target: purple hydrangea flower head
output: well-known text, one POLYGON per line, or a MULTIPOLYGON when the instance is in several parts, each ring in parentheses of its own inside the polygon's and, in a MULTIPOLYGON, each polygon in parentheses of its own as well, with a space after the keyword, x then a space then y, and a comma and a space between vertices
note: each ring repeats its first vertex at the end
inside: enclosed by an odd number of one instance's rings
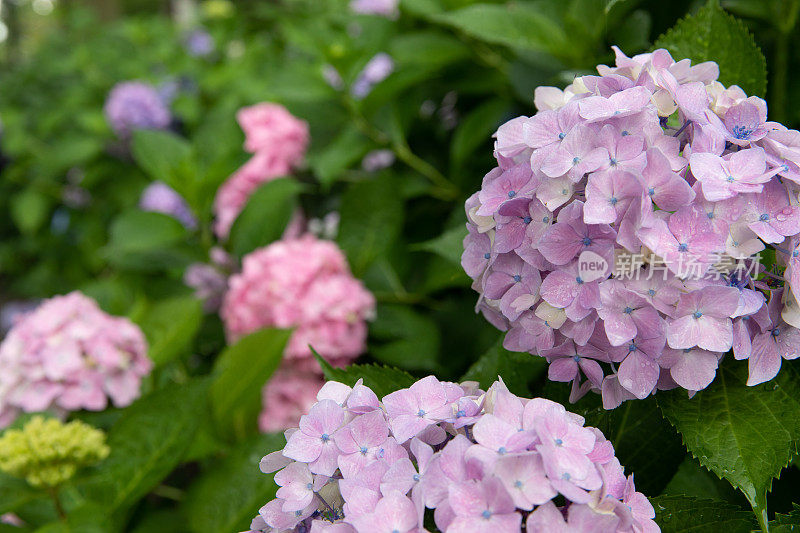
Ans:
MULTIPOLYGON (((567 88, 541 87, 535 90, 536 114, 514 118, 499 127, 493 137, 497 166, 485 175, 479 190, 466 201, 468 233, 461 262, 479 296, 476 309, 505 334, 503 347, 548 358, 550 379, 570 383, 572 401, 591 391, 600 393, 607 408, 677 386, 693 393, 710 385, 725 353, 732 350, 735 359, 748 359, 751 385, 774 378, 783 359, 794 359, 800 349, 800 212, 800 133, 768 120, 766 103, 735 86, 727 87, 718 82, 719 68, 713 61, 694 65, 688 59, 676 62, 665 49, 629 57, 615 47, 615 66, 598 65, 597 74, 578 77, 567 88), (777 268, 767 285, 759 254, 765 250, 776 255, 777 268)), ((529 523, 553 523, 552 528, 569 528, 583 520, 577 506, 573 514, 553 515, 546 510, 529 515, 529 523)), ((574 491, 574 497, 591 489, 572 483, 556 489, 574 491)))
POLYGON ((626 476, 612 445, 597 428, 585 426, 584 419, 551 400, 518 398, 499 380, 485 392, 470 383, 460 384, 442 382, 430 375, 379 400, 363 383, 352 388, 332 381, 323 386, 319 400, 301 420, 301 428, 287 431, 287 446, 262 458, 260 469, 266 473, 276 472, 277 497, 262 507, 251 525, 251 532, 294 531, 349 533, 423 533, 429 516, 439 531, 462 533, 482 532, 487 533, 530 531, 614 531, 624 533, 659 532, 648 498, 634 489, 633 474, 626 476), (374 397, 377 407, 365 411, 347 406, 362 403, 365 396, 374 397), (320 473, 320 454, 325 454, 332 468, 320 473), (452 423, 459 418, 469 419, 462 425, 452 423), (428 445, 434 433, 436 442, 428 445))
POLYGON ((108 123, 117 135, 121 138, 128 138, 133 131, 141 129, 166 129, 170 125, 172 118, 171 113, 156 88, 146 83, 133 81, 119 83, 113 87, 107 98, 104 109, 108 123))
POLYGON ((197 226, 197 220, 183 197, 165 183, 156 181, 152 183, 147 187, 143 191, 139 201, 139 208, 145 211, 159 212, 173 217, 180 221, 185 227, 194 230, 197 226))

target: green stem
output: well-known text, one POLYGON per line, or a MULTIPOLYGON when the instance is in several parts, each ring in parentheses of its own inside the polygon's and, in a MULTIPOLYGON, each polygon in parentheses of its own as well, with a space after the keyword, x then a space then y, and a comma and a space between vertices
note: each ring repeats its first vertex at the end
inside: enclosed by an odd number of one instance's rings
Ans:
POLYGON ((413 153, 406 142, 397 140, 392 142, 389 135, 377 128, 367 120, 350 99, 344 98, 344 104, 350 114, 352 119, 361 132, 378 144, 385 146, 389 145, 399 160, 428 179, 437 188, 432 192, 433 196, 446 200, 452 200, 458 197, 458 188, 433 166, 413 153))
POLYGON ((67 520, 67 515, 61 503, 58 493, 58 487, 51 487, 47 489, 47 490, 54 504, 55 509, 58 516, 60 520, 65 521, 67 520))
POLYGON ((433 195, 446 200, 451 200, 457 198, 458 194, 457 188, 442 174, 433 166, 426 161, 415 155, 405 143, 393 143, 393 149, 398 158, 411 168, 424 176, 439 189, 433 191, 433 195))
POLYGON ((769 533, 769 523, 767 511, 766 490, 760 494, 749 494, 745 491, 745 495, 750 503, 759 525, 760 530, 764 533, 769 533))

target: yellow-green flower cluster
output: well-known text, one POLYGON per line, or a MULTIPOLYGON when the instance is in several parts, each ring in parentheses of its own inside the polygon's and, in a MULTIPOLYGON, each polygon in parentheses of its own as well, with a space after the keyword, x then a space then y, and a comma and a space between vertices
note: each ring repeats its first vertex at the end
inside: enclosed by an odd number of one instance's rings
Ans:
POLYGON ((66 424, 56 419, 47 419, 41 416, 34 416, 21 430, 9 429, 0 438, 0 470, 17 477, 23 478, 31 485, 38 488, 49 488, 59 486, 73 476, 79 468, 95 464, 106 458, 110 452, 104 432, 79 421, 74 421, 66 424))

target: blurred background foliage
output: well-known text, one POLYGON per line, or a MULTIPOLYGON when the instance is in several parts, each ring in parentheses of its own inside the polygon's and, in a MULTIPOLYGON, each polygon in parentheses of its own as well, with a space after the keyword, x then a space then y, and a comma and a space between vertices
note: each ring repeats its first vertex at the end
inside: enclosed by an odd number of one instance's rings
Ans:
MULTIPOLYGON (((305 167, 297 174, 304 187, 293 194, 310 217, 340 213, 338 237, 354 271, 377 296, 379 314, 370 328, 369 352, 363 361, 397 366, 416 375, 435 373, 442 379, 491 379, 503 373, 514 392, 566 399, 566 385, 550 383, 543 389, 545 368, 540 361, 501 350, 497 330, 473 312, 476 297, 460 267, 465 201, 494 165, 491 134, 507 119, 534 113, 533 89, 541 84, 563 86, 600 63, 613 63, 612 43, 630 55, 650 50, 657 37, 704 2, 649 0, 402 0, 399 20, 352 14, 346 0, 173 0, 1 0, 0 29, 0 305, 82 289, 109 312, 131 316, 145 330, 157 368, 149 385, 152 408, 205 402, 191 377, 208 374, 225 343, 218 316, 202 313, 181 280, 188 263, 205 260, 216 243, 210 228, 213 193, 246 159, 234 114, 240 107, 264 101, 279 102, 310 125, 312 142, 305 167), (132 150, 114 136, 102 113, 106 95, 117 82, 134 79, 150 82, 169 98, 175 119, 170 134, 135 136, 132 150), (164 180, 185 196, 201 223, 191 232, 171 218, 137 210, 140 192, 154 179, 164 180), (362 99, 348 90, 370 58, 388 52, 396 70, 362 99), (202 57, 187 53, 186 36, 202 27, 213 37, 214 51, 202 57), (362 157, 374 149, 392 150, 397 162, 375 173, 362 168, 362 157), (330 87, 323 73, 332 66, 341 74, 344 89, 330 87)), ((173 454, 119 502, 115 525, 135 531, 225 531, 244 527, 272 487, 253 466, 260 455, 280 445, 280 438, 250 434, 220 437, 184 408, 152 423, 154 433, 184 431, 189 439, 157 453, 173 454)), ((592 399, 576 407, 612 436, 646 492, 711 497, 741 505, 743 499, 689 458, 669 426, 625 425, 627 418, 644 421, 655 406, 653 398, 626 411, 625 420, 601 411, 592 399), (646 446, 664 446, 660 466, 640 451, 646 446), (668 464, 670 475, 637 475, 668 464)), ((745 22, 768 59, 770 117, 794 128, 800 123, 800 78, 788 76, 800 66, 796 49, 798 0, 723 0, 722 6, 745 22)), ((77 488, 66 497, 79 521, 91 515, 92 488, 77 488)), ((122 415, 117 443, 135 430, 138 408, 147 421, 147 402, 122 415)), ((114 411, 84 417, 103 428, 116 427, 121 414, 114 411)), ((30 504, 19 513, 44 523, 50 515, 30 504)), ((272 213, 276 202, 262 195, 252 211, 272 213)), ((239 256, 261 243, 246 240, 228 249, 239 256)), ((242 365, 242 355, 229 351, 220 356, 242 365)), ((253 232, 271 219, 250 217, 253 232)), ((775 502, 772 509, 789 510, 789 499, 775 502)), ((122 477, 129 465, 111 463, 122 477)))

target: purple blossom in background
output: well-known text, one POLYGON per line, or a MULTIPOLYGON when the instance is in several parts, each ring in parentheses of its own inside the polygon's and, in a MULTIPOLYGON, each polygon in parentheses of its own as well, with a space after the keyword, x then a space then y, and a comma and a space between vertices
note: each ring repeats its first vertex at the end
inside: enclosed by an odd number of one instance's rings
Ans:
POLYGON ((358 76, 351 88, 351 93, 354 98, 359 99, 365 98, 371 91, 374 86, 384 80, 394 71, 395 65, 394 60, 387 53, 378 53, 372 58, 368 62, 358 76))
POLYGON ((393 19, 398 17, 399 13, 398 5, 400 0, 351 0, 350 4, 350 8, 354 13, 377 15, 393 19))
MULTIPOLYGON (((725 353, 732 351, 735 359, 748 359, 751 386, 775 378, 782 361, 800 356, 800 307, 797 303, 800 280, 800 133, 768 120, 766 103, 734 86, 727 88, 717 81, 719 67, 710 62, 692 66, 688 59, 676 63, 665 49, 629 58, 615 47, 616 66, 598 65, 598 74, 579 77, 563 90, 552 87, 536 88, 534 101, 540 112, 515 118, 500 126, 494 136, 497 167, 486 173, 480 189, 466 201, 467 227, 462 264, 480 295, 476 309, 507 335, 503 347, 546 357, 550 363, 549 379, 572 383, 570 399, 574 401, 591 390, 602 394, 605 408, 679 386, 692 393, 709 386, 725 353), (761 278, 759 253, 772 244, 778 267, 786 265, 785 273, 773 272, 769 288, 761 278), (663 119, 675 115, 678 126, 663 119)), ((558 514, 557 528, 581 527, 581 514, 558 514)), ((545 509, 528 517, 529 525, 557 517, 545 509)), ((577 498, 587 486, 558 486, 577 498)))
POLYGON ((197 57, 205 57, 209 55, 215 50, 215 46, 213 38, 205 29, 199 28, 190 32, 185 38, 185 46, 190 55, 197 57))
MULTIPOLYGON (((437 530, 449 533, 516 533, 524 529, 530 533, 581 532, 656 533, 655 512, 647 497, 635 490, 632 474, 626 476, 612 445, 597 428, 584 426, 584 419, 551 400, 518 398, 499 380, 484 393, 473 383, 447 383, 430 376, 384 397, 382 402, 360 381, 353 387, 330 381, 317 394, 317 402, 300 420, 300 427, 286 431, 287 446, 262 458, 260 471, 275 474, 277 497, 262 507, 248 532, 425 533, 426 509, 430 509, 437 530)), ((580 350, 588 358, 556 372, 560 375, 581 368, 594 383, 603 378, 594 354, 580 350)), ((577 353, 570 340, 550 354, 556 361, 572 362, 577 353)))
POLYGON ((395 160, 395 155, 393 151, 388 149, 382 149, 378 150, 373 150, 365 155, 362 161, 362 168, 368 172, 375 172, 391 166, 395 160))
POLYGON ((168 108, 157 89, 147 83, 133 81, 119 83, 113 87, 107 98, 104 109, 108 123, 117 135, 122 138, 128 138, 133 131, 141 129, 165 129, 169 127, 172 117, 168 108))
POLYGON ((327 84, 331 87, 336 90, 342 90, 344 87, 344 82, 340 74, 336 68, 329 64, 325 64, 322 68, 322 74, 323 78, 327 84))
POLYGON ((180 221, 186 228, 192 230, 197 228, 197 220, 183 197, 170 187, 162 182, 153 182, 144 189, 139 201, 139 208, 145 211, 159 212, 173 217, 180 221))

